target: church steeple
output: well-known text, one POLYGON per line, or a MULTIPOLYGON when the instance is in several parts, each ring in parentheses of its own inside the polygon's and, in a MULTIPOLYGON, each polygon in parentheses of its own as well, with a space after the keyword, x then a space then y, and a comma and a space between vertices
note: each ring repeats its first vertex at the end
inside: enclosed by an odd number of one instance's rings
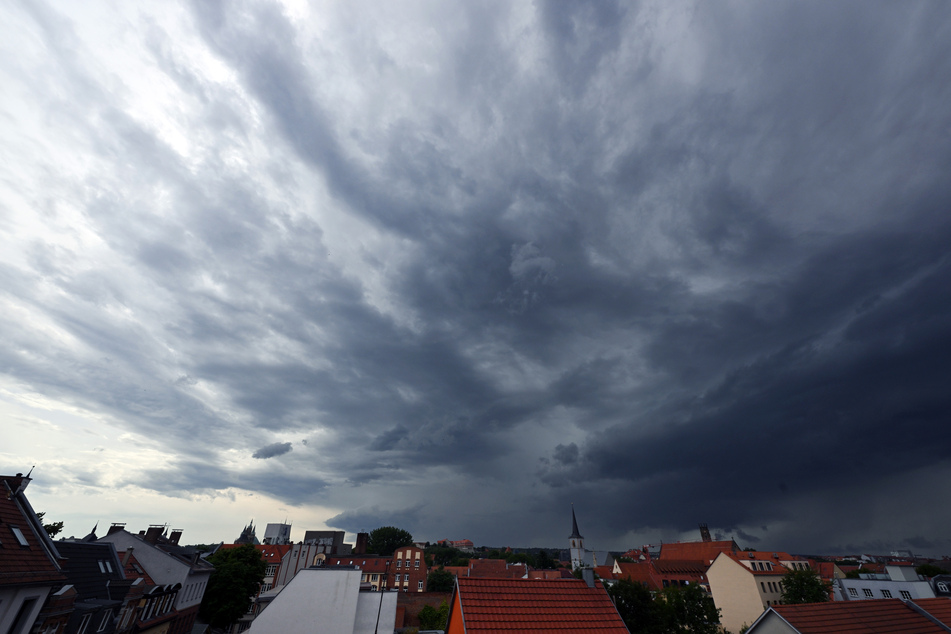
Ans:
POLYGON ((582 567, 585 561, 584 554, 583 538, 579 530, 573 506, 572 503, 572 533, 569 537, 569 549, 572 568, 582 567))
POLYGON ((581 539, 584 537, 580 534, 574 510, 572 503, 572 534, 568 537, 571 539, 581 539))

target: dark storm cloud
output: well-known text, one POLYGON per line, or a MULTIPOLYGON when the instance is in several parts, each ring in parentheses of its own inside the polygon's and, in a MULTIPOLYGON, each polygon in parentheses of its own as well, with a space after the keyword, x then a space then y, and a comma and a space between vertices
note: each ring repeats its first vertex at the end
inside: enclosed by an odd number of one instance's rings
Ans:
POLYGON ((292 444, 289 442, 282 443, 278 442, 260 448, 252 454, 252 458, 259 459, 266 459, 286 454, 292 450, 292 444))
MULTIPOLYGON (((185 16, 199 37, 188 44, 220 62, 234 82, 211 78, 169 27, 150 20, 143 29, 145 57, 179 90, 191 145, 185 151, 129 104, 113 99, 95 67, 57 47, 50 82, 76 91, 77 107, 50 106, 88 146, 98 168, 67 184, 89 228, 114 256, 113 266, 85 262, 82 252, 38 240, 27 249, 29 267, 0 262, 4 293, 43 314, 83 348, 56 346, 17 321, 6 321, 0 368, 41 392, 116 416, 138 432, 156 436, 179 460, 129 481, 176 495, 247 487, 290 501, 344 509, 328 523, 352 531, 393 523, 434 539, 455 531, 498 544, 530 538, 558 546, 569 500, 601 521, 587 530, 610 546, 639 529, 678 534, 702 521, 741 540, 775 548, 887 544, 933 549, 942 544, 918 528, 923 511, 862 524, 891 481, 923 482, 946 467, 951 338, 950 187, 951 22, 942 4, 627 5, 612 3, 463 4, 422 15, 355 4, 324 11, 320 37, 275 3, 201 3, 185 16), (222 451, 257 457, 250 472, 225 464, 222 451)), ((78 35, 43 4, 29 11, 49 42, 78 35)))

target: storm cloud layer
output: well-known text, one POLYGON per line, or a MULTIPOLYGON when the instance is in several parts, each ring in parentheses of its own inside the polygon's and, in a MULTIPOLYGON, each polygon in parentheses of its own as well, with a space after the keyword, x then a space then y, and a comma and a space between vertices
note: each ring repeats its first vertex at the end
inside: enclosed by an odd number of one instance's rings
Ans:
MULTIPOLYGON (((326 507, 328 525, 352 531, 396 523, 424 539, 468 537, 477 543, 558 546, 566 540, 571 501, 590 545, 617 549, 690 534, 699 521, 746 544, 801 552, 909 548, 928 553, 948 552, 951 386, 951 10, 946 3, 616 3, 598 2, 325 3, 205 2, 117 7, 24 1, 4 8, 0 32, 0 329, 0 376, 6 401, 72 411, 122 430, 95 471, 39 450, 27 458, 91 491, 135 487, 177 497, 255 491, 294 507, 326 507)), ((3 463, 19 470, 23 457, 0 447, 3 463)))

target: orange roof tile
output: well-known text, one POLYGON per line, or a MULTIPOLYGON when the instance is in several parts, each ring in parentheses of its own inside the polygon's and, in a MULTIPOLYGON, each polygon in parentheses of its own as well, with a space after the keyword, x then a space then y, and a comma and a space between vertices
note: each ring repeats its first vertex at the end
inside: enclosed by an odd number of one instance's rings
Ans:
POLYGON ((725 541, 675 542, 662 544, 658 559, 695 560, 703 561, 709 564, 722 552, 732 553, 741 552, 734 540, 725 541))
POLYGON ((466 634, 489 634, 495 632, 508 632, 561 633, 565 632, 607 634, 627 634, 628 631, 602 585, 598 583, 593 587, 588 587, 584 581, 576 579, 476 579, 459 577, 457 587, 461 614, 450 613, 449 631, 455 619, 463 619, 466 634))
POLYGON ((803 634, 836 634, 857 633, 882 634, 900 632, 907 634, 933 634, 948 632, 898 599, 874 600, 833 602, 798 605, 778 605, 770 608, 803 634))

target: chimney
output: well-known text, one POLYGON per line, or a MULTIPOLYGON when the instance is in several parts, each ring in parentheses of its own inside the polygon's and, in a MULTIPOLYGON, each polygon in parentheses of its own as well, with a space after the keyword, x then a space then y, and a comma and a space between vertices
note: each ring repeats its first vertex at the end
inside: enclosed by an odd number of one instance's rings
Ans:
POLYGON ((152 544, 156 544, 161 536, 165 529, 165 525, 150 525, 146 532, 144 538, 146 542, 152 544))
POLYGON ((107 535, 111 535, 114 533, 124 530, 126 525, 125 523, 112 523, 108 530, 107 535))
POLYGON ((583 568, 582 571, 582 578, 586 584, 589 588, 593 588, 595 584, 594 575, 594 570, 591 568, 583 568))
POLYGON ((121 561, 123 570, 126 568, 130 558, 131 558, 134 548, 129 546, 123 556, 122 563, 121 561))
POLYGON ((361 555, 366 553, 368 542, 368 533, 362 532, 357 534, 356 540, 356 544, 354 550, 354 554, 358 554, 361 555))
POLYGON ((183 533, 182 529, 173 529, 169 537, 170 543, 174 545, 178 545, 182 534, 183 533))

